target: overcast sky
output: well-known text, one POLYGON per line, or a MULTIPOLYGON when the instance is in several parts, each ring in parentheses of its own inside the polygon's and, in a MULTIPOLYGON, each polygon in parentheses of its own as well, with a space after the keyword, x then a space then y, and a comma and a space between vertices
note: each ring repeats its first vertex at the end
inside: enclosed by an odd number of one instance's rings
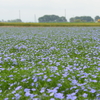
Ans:
POLYGON ((100 17, 100 0, 0 0, 0 20, 9 20, 14 19, 21 18, 22 21, 27 22, 35 22, 35 20, 37 21, 39 17, 43 16, 44 15, 49 15, 53 14, 57 15, 61 17, 61 16, 65 16, 66 15, 66 19, 68 20, 72 17, 79 16, 91 16, 93 18, 97 15, 99 15, 100 17), (65 13, 66 11, 66 14, 65 13))

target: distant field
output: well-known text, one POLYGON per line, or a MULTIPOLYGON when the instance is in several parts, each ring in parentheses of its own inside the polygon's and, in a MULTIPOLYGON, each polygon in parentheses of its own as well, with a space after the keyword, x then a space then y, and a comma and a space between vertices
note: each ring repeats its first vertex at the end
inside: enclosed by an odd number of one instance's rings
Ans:
POLYGON ((100 100, 100 28, 98 27, 0 27, 0 100, 100 100))
POLYGON ((32 27, 100 27, 100 23, 0 23, 0 26, 18 26, 27 27, 25 26, 32 27))

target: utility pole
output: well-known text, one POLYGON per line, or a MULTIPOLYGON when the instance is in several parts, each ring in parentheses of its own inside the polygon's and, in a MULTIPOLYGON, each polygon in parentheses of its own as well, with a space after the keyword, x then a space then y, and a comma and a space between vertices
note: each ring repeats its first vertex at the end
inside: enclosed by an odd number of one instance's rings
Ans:
POLYGON ((36 22, 36 14, 34 14, 34 22, 36 22))
POLYGON ((20 9, 19 12, 19 19, 21 19, 20 9))
POLYGON ((66 8, 65 10, 65 19, 66 17, 66 8))

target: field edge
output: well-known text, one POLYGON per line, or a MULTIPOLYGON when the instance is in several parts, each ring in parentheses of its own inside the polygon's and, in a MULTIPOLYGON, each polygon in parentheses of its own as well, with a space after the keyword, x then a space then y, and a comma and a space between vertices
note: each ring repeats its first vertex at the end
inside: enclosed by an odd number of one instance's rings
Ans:
POLYGON ((4 22, 0 22, 0 27, 100 27, 100 23, 10 23, 4 22))

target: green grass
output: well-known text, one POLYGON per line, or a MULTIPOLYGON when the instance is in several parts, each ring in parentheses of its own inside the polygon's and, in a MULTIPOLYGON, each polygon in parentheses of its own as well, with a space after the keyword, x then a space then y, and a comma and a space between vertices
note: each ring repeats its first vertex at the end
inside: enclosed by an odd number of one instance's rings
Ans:
POLYGON ((27 26, 28 27, 100 27, 100 23, 6 23, 8 22, 4 23, 0 22, 0 26, 19 26, 22 27, 20 26, 25 27, 27 26))

